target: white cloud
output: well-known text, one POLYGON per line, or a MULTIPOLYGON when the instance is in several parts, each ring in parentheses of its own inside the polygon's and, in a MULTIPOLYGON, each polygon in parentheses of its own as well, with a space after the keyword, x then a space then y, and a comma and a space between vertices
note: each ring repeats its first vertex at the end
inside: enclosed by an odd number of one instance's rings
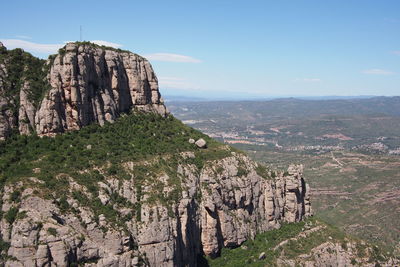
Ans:
POLYGON ((29 36, 23 35, 16 35, 15 37, 19 39, 33 39, 29 36))
POLYGON ((367 69, 369 70, 365 70, 361 72, 365 74, 376 75, 390 75, 394 74, 394 72, 386 70, 380 69, 367 69))
POLYGON ((59 44, 40 44, 18 39, 0 39, 0 40, 8 49, 21 48, 27 51, 32 52, 48 54, 57 53, 58 49, 64 46, 65 45, 61 43, 59 44))
MULTIPOLYGON (((65 44, 66 43, 71 41, 64 41, 63 43, 55 44, 41 44, 19 39, 0 39, 0 40, 8 49, 21 48, 29 52, 36 53, 48 54, 52 54, 57 53, 58 49, 64 46, 65 44)), ((94 40, 90 42, 100 45, 110 46, 111 47, 118 48, 123 47, 121 46, 123 45, 114 43, 101 40, 94 40)))
POLYGON ((400 57, 400 50, 394 50, 396 51, 392 51, 391 53, 397 55, 399 55, 400 57))
POLYGON ((295 81, 300 82, 312 82, 310 83, 315 82, 321 82, 321 79, 317 78, 304 78, 300 79, 295 79, 295 81))
POLYGON ((178 89, 197 90, 201 88, 199 87, 194 85, 182 78, 176 77, 158 77, 160 88, 169 88, 178 89))
POLYGON ((102 40, 91 40, 93 41, 89 41, 96 44, 101 45, 117 48, 121 48, 123 45, 115 43, 102 40))
POLYGON ((150 54, 143 56, 149 60, 157 61, 176 62, 194 63, 198 63, 202 62, 201 60, 188 56, 176 54, 166 53, 153 53, 155 54, 150 54))

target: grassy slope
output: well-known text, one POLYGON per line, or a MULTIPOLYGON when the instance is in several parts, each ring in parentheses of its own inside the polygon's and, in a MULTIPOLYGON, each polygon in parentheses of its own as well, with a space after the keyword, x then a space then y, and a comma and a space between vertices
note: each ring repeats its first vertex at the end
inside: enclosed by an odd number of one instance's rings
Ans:
POLYGON ((282 258, 292 260, 298 260, 300 255, 309 254, 312 249, 328 241, 334 243, 339 243, 344 250, 350 242, 356 242, 356 254, 353 258, 367 256, 367 261, 372 263, 386 260, 383 252, 378 248, 351 237, 347 236, 341 231, 334 227, 314 218, 310 218, 303 222, 285 224, 279 229, 274 230, 258 234, 254 240, 248 240, 240 247, 233 249, 223 249, 220 257, 213 259, 207 258, 208 265, 212 267, 222 267, 227 266, 231 267, 250 266, 256 267, 267 266, 278 266, 277 262, 278 258, 282 258), (311 232, 304 237, 298 235, 308 229, 314 228, 320 228, 316 232, 311 232), (260 254, 265 252, 265 259, 259 259, 260 254), (279 244, 286 240, 290 241, 284 244, 279 244))

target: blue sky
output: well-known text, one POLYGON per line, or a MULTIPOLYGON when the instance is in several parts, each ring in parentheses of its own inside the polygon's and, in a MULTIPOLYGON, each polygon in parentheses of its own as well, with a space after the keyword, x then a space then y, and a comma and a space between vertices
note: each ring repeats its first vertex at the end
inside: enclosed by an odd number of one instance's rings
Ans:
POLYGON ((400 1, 381 0, 293 1, 147 1, 10 1, 2 0, 0 21, 0 39, 9 49, 19 46, 40 57, 45 57, 66 41, 80 40, 79 27, 83 26, 83 39, 104 41, 147 57, 151 62, 159 78, 161 94, 203 97, 244 97, 354 95, 400 95, 400 1))

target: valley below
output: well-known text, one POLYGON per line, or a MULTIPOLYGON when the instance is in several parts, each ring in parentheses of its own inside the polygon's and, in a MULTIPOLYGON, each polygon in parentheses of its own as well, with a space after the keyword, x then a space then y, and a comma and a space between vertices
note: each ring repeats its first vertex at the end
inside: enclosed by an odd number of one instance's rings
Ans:
POLYGON ((293 99, 282 99, 266 101, 208 102, 183 103, 179 102, 170 102, 170 108, 175 116, 189 125, 198 129, 217 139, 247 152, 251 158, 275 169, 282 169, 293 163, 304 165, 304 174, 311 188, 311 197, 315 217, 339 227, 347 233, 380 245, 391 251, 400 252, 400 158, 398 154, 400 145, 399 98, 378 98, 369 99, 317 100, 310 101, 293 99))

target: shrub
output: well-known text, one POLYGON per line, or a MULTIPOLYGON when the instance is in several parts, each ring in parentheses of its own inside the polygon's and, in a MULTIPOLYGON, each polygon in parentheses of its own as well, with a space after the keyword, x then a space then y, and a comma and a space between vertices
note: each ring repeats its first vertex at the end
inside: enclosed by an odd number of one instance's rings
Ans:
POLYGON ((19 200, 21 195, 21 192, 17 190, 13 191, 10 195, 10 201, 15 202, 19 200))
POLYGON ((15 207, 11 207, 5 215, 5 218, 8 223, 11 224, 14 222, 17 216, 19 209, 15 207))
POLYGON ((4 240, 0 238, 0 253, 4 251, 7 251, 9 249, 10 245, 10 243, 4 241, 4 240))
POLYGON ((70 206, 67 200, 67 198, 64 194, 63 197, 62 195, 57 203, 59 207, 61 212, 65 212, 65 211, 69 210, 70 206))
POLYGON ((50 235, 57 236, 57 230, 54 228, 51 227, 47 229, 47 231, 50 235))

